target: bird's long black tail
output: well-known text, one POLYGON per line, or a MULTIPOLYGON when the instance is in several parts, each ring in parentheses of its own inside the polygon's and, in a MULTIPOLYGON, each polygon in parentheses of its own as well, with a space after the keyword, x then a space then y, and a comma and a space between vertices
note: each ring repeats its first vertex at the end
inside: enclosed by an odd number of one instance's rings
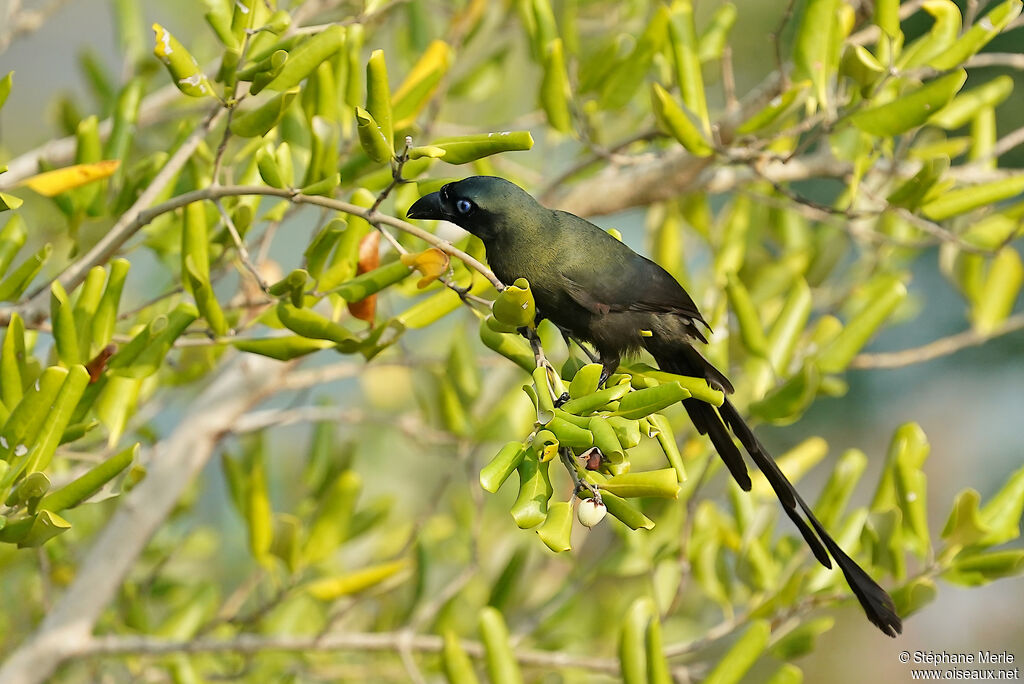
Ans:
MULTIPOLYGON (((716 408, 700 400, 688 399, 682 402, 697 430, 709 437, 731 474, 742 489, 750 491, 751 483, 744 460, 733 439, 734 435, 766 478, 778 497, 787 515, 797 527, 818 561, 827 568, 833 567, 830 558, 834 559, 870 621, 888 636, 894 637, 902 632, 902 625, 891 598, 861 567, 844 552, 824 528, 727 397, 721 407, 716 408)), ((687 345, 670 350, 656 349, 651 350, 660 368, 669 372, 705 378, 713 386, 731 394, 733 389, 727 378, 695 349, 687 345)))

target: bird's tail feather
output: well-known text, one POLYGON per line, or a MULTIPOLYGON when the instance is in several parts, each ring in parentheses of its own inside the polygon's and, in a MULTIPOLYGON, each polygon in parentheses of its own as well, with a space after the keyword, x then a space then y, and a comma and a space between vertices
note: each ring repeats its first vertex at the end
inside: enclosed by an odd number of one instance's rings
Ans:
MULTIPOLYGON (((682 402, 698 432, 708 435, 723 461, 741 488, 750 491, 751 482, 741 454, 732 439, 733 434, 766 478, 779 499, 783 509, 796 526, 818 561, 830 569, 834 559, 870 621, 886 634, 894 637, 902 631, 902 625, 890 596, 852 559, 845 553, 828 533, 732 404, 727 398, 717 410, 711 405, 695 399, 687 399, 682 402)), ((711 384, 730 394, 733 388, 725 376, 691 346, 687 345, 682 349, 678 348, 668 355, 662 350, 652 350, 660 368, 670 372, 705 378, 711 384)))

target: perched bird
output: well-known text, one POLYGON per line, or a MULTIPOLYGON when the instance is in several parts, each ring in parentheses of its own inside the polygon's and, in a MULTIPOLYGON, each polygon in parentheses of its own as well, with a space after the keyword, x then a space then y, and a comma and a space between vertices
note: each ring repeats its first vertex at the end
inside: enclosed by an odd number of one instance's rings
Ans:
MULTIPOLYGON (((522 277, 529 281, 540 317, 547 318, 570 336, 593 345, 603 366, 602 382, 617 369, 622 356, 646 349, 664 371, 706 379, 709 384, 728 395, 734 391, 731 382, 694 347, 694 343, 707 341, 700 327, 710 329, 690 296, 667 271, 588 221, 567 212, 548 209, 516 185, 499 177, 476 176, 444 185, 439 191, 421 197, 406 213, 410 219, 448 220, 482 239, 489 263, 496 276, 506 284, 522 277)), ((728 399, 718 408, 692 397, 682 402, 697 431, 708 436, 738 485, 749 492, 752 483, 734 435, 768 480, 786 511, 820 563, 829 569, 834 558, 871 622, 893 638, 903 629, 890 596, 836 544, 728 399)))

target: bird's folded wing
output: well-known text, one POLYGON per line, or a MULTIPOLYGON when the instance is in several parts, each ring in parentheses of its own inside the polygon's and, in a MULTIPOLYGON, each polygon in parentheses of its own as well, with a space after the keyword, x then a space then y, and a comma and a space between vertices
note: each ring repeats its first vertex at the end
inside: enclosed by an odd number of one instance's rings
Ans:
POLYGON ((612 312, 640 312, 676 314, 706 324, 694 302, 682 287, 665 271, 645 259, 641 269, 636 269, 628 276, 612 273, 583 272, 569 264, 562 272, 566 290, 575 302, 592 313, 603 315, 612 312))

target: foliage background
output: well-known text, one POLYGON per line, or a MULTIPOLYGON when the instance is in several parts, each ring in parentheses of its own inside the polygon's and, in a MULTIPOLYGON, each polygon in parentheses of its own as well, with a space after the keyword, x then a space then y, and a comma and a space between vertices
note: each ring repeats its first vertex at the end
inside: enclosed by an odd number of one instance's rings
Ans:
MULTIPOLYGON (((949 502, 964 487, 976 488, 986 500, 1022 462, 1024 443, 1020 434, 1020 414, 1024 406, 1024 338, 1018 333, 926 363, 893 370, 857 370, 847 373, 848 395, 819 401, 800 422, 783 428, 762 427, 758 430, 772 453, 780 453, 815 434, 827 438, 832 456, 851 446, 863 449, 871 460, 864 482, 875 482, 893 429, 910 420, 920 423, 933 447, 928 467, 931 530, 939 530, 945 520, 949 502)), ((809 681, 899 681, 907 671, 895 658, 899 650, 1014 650, 1024 639, 1018 601, 1007 598, 1022 595, 1024 578, 1013 578, 970 590, 942 582, 938 598, 907 622, 902 639, 888 642, 864 626, 856 606, 848 603, 840 610, 836 628, 822 636, 817 650, 799 662, 809 681)), ((19 84, 33 83, 35 88, 19 88, 3 110, 0 142, 5 156, 12 156, 54 136, 53 93, 69 92, 74 100, 87 101, 76 66, 78 53, 89 48, 115 73, 120 65, 112 33, 109 4, 98 0, 81 0, 61 6, 39 31, 14 43, 0 58, 0 73, 15 69, 19 84)), ((161 534, 167 544, 198 527, 216 530, 222 549, 205 557, 204 571, 233 583, 242 579, 237 568, 247 557, 244 527, 227 502, 219 466, 212 461, 195 487, 196 507, 161 534)), ((938 272, 935 250, 925 252, 914 264, 914 289, 923 293, 919 314, 882 331, 870 350, 897 350, 915 346, 964 329, 963 300, 938 272)), ((385 442, 366 447, 359 462, 368 495, 391 493, 409 518, 430 503, 431 487, 422 485, 449 465, 434 453, 426 463, 404 444, 385 442)), ((785 4, 760 0, 743 3, 731 40, 738 92, 743 94, 773 68, 772 45, 764 27, 777 25, 785 4)), ((143 17, 167 26, 176 36, 193 38, 189 44, 203 64, 214 52, 197 2, 141 2, 143 17)), ((476 112, 461 113, 461 120, 480 120, 482 130, 507 124, 510 109, 517 115, 533 109, 536 68, 519 53, 524 77, 520 83, 510 82, 476 112)), ((308 430, 299 427, 274 430, 267 438, 272 493, 277 501, 289 497, 278 482, 289 482, 289 454, 308 439, 308 430)), ((513 156, 537 176, 552 177, 571 162, 571 142, 540 136, 532 152, 513 156)), ((641 211, 597 219, 601 226, 619 228, 633 247, 644 248, 641 211)), ((1018 129, 1024 100, 1019 73, 1009 72, 1019 84, 1009 101, 997 110, 999 131, 1018 129)), ((163 290, 168 283, 142 279, 126 301, 126 309, 163 290)), ((344 381, 317 388, 316 395, 358 397, 356 382, 344 381)), ((282 264, 294 264, 303 244, 291 246, 281 239, 272 256, 282 264)), ((1024 37, 1022 28, 994 40, 989 50, 1013 51, 1024 37)), ((184 396, 171 403, 168 414, 155 418, 155 424, 172 425, 184 406, 184 396)), ((801 491, 817 492, 828 473, 812 473, 799 484, 801 491)), ((1023 166, 1024 156, 1018 149, 1001 158, 1001 166, 1023 166)), ((903 25, 908 37, 928 24, 917 17, 903 25)), ((996 70, 973 70, 968 86, 990 77, 996 70)), ((509 520, 499 514, 488 523, 497 529, 510 528, 509 520)), ((802 189, 810 196, 829 191, 811 183, 802 189)), ((698 3, 698 18, 709 15, 712 3, 698 3)), ((472 469, 465 476, 465 487, 477 487, 472 469)), ((133 269, 143 270, 146 258, 141 251, 133 269)), ((7 634, 0 641, 8 646, 22 636, 7 634)))

